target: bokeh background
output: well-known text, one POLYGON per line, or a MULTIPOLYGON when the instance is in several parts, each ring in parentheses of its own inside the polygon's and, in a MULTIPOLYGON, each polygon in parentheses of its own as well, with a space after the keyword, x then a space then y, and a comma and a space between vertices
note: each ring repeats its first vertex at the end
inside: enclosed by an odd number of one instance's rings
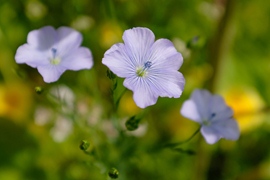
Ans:
POLYGON ((244 180, 270 179, 270 123, 269 119, 270 93, 269 73, 270 69, 270 1, 259 0, 101 0, 0 0, 0 180, 40 180, 44 179, 55 180, 97 180, 110 179, 107 174, 111 167, 115 167, 119 172, 119 180, 179 180, 211 180, 244 180), (101 62, 104 52, 117 42, 122 42, 123 31, 133 27, 148 27, 154 32, 157 38, 169 38, 184 57, 184 63, 180 70, 186 79, 186 87, 180 99, 159 98, 157 104, 144 110, 137 108, 133 101, 132 92, 126 91, 122 97, 117 111, 113 106, 114 98, 111 93, 112 85, 117 82, 116 94, 120 94, 123 88, 121 78, 113 82, 106 76, 107 69, 101 62), (70 71, 65 72, 57 83, 46 84, 37 70, 27 66, 16 64, 14 57, 17 48, 26 42, 28 32, 49 25, 56 27, 69 26, 83 33, 83 45, 91 49, 94 59, 94 67, 90 70, 84 70, 76 72, 70 71), (214 145, 208 145, 199 133, 193 139, 176 150, 164 148, 163 144, 182 141, 190 137, 198 129, 198 124, 182 117, 179 112, 183 101, 187 99, 195 88, 205 88, 224 97, 226 101, 233 109, 241 131, 241 138, 235 142, 222 139, 214 145), (130 117, 139 113, 144 115, 137 130, 130 132, 125 130, 124 123, 130 117), (88 155, 79 148, 80 142, 84 139, 90 143, 88 155), (44 88, 44 93, 38 94, 34 91, 37 86, 44 88))

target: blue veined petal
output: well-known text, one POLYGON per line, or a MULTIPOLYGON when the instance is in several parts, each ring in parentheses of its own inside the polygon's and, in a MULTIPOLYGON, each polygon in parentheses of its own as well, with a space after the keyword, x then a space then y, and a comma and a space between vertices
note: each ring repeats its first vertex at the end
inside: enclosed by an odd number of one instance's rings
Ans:
POLYGON ((66 69, 70 70, 74 70, 89 69, 93 66, 93 63, 91 51, 87 48, 83 47, 81 47, 73 50, 73 53, 68 55, 64 56, 62 62, 59 64, 66 69))
POLYGON ((45 66, 41 66, 37 67, 38 71, 42 76, 45 82, 49 83, 57 81, 64 72, 66 69, 60 66, 55 66, 50 64, 50 65, 45 66))
POLYGON ((153 92, 151 88, 151 85, 146 82, 145 79, 138 77, 129 77, 131 78, 126 78, 124 82, 124 86, 133 91, 133 98, 137 106, 141 108, 144 108, 151 105, 155 104, 158 98, 158 95, 153 92))
POLYGON ((171 70, 163 69, 151 69, 153 70, 149 70, 149 73, 147 77, 145 77, 146 80, 151 86, 152 91, 156 94, 161 97, 179 98, 181 95, 184 88, 185 82, 185 80, 183 76, 180 72, 171 70))
POLYGON ((212 96, 210 107, 211 111, 210 113, 215 114, 215 115, 212 119, 212 121, 216 121, 220 120, 227 119, 231 118, 233 116, 233 112, 231 108, 227 106, 224 100, 221 96, 216 95, 212 96))
POLYGON ((220 121, 217 121, 212 124, 212 128, 214 128, 218 133, 222 137, 229 140, 236 140, 238 139, 240 135, 240 131, 237 123, 235 119, 230 118, 228 119, 224 119, 220 121))
POLYGON ((128 54, 131 60, 135 62, 138 65, 143 64, 147 61, 149 61, 147 59, 150 48, 153 44, 155 40, 155 37, 152 31, 147 28, 136 27, 138 28, 133 28, 125 31, 123 35, 124 44, 125 44, 128 54))
POLYGON ((192 100, 188 100, 184 102, 180 111, 180 112, 183 116, 201 124, 202 122, 202 120, 198 112, 197 107, 194 101, 192 100))
POLYGON ((48 65, 49 63, 48 59, 47 61, 47 56, 46 52, 42 52, 35 49, 31 46, 28 44, 24 44, 17 49, 15 57, 16 63, 20 64, 25 63, 30 66, 34 68, 38 67, 36 66, 41 66, 48 65))
POLYGON ((27 37, 27 42, 29 45, 37 50, 41 51, 45 51, 51 48, 55 43, 57 39, 57 34, 55 30, 52 26, 46 26, 37 30, 30 31, 27 37))
POLYGON ((153 66, 152 65, 153 68, 168 69, 166 68, 173 70, 179 70, 183 62, 183 58, 181 54, 176 50, 172 42, 167 39, 158 39, 153 45, 149 51, 147 59, 152 62, 153 66))
POLYGON ((217 142, 221 137, 221 136, 218 131, 213 128, 210 126, 202 126, 201 129, 201 133, 208 144, 213 144, 217 142))
POLYGON ((211 100, 212 96, 209 91, 205 90, 201 90, 197 89, 195 90, 194 90, 191 96, 191 98, 196 104, 198 111, 200 115, 203 120, 209 119, 210 113, 210 107, 209 107, 211 100))
POLYGON ((102 58, 102 63, 108 67, 113 73, 120 77, 124 78, 134 76, 136 76, 136 67, 134 63, 130 58, 126 51, 125 45, 121 43, 120 43, 112 46, 110 49, 106 51, 103 60, 102 58))
POLYGON ((82 41, 82 34, 77 31, 71 28, 67 27, 61 27, 56 30, 57 34, 57 40, 55 44, 55 46, 59 54, 59 56, 63 56, 65 55, 72 54, 74 50, 78 48, 81 45, 82 41))

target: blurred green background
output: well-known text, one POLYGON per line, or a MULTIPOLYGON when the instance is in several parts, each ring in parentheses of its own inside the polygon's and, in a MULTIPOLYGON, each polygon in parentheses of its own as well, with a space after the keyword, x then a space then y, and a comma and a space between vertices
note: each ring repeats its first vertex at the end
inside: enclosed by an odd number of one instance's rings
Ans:
MULTIPOLYGON (((269 34, 270 24, 270 1, 260 0, 102 0, 58 0, 0 0, 0 180, 40 180, 44 179, 55 180, 97 180, 110 179, 107 174, 111 166, 119 170, 119 180, 190 180, 235 180, 270 179, 270 125, 269 121, 270 89, 269 77, 270 67, 270 38, 269 34), (186 87, 180 99, 159 98, 158 103, 148 108, 138 130, 133 132, 121 131, 125 129, 124 124, 129 117, 142 112, 133 102, 132 92, 128 91, 123 95, 117 111, 112 107, 113 99, 110 90, 112 83, 105 74, 107 69, 101 62, 104 52, 117 42, 122 42, 123 31, 133 27, 149 27, 158 38, 167 38, 172 40, 179 52, 183 53, 184 63, 180 70, 186 79, 186 87), (84 38, 83 45, 91 49, 94 59, 94 67, 90 70, 83 70, 78 72, 66 71, 57 83, 45 84, 36 69, 15 63, 14 56, 18 47, 26 42, 28 32, 50 24, 56 28, 63 26, 69 26, 81 32, 84 38), (206 88, 214 93, 221 94, 233 109, 241 131, 241 138, 235 142, 224 140, 209 146, 199 133, 191 141, 177 150, 162 148, 163 144, 185 140, 199 127, 196 123, 182 117, 179 112, 181 106, 195 88, 206 88), (84 139, 90 142, 89 155, 79 149, 80 142, 84 139), (44 87, 44 92, 40 95, 34 91, 37 86, 44 87), (62 95, 59 102, 55 97, 55 91, 59 91, 62 95)), ((117 91, 121 92, 122 80, 118 79, 117 91)))

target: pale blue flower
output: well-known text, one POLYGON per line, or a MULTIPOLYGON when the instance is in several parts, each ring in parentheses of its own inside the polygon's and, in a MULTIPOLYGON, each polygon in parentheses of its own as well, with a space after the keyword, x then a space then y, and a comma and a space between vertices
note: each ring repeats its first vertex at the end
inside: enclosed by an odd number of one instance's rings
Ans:
POLYGON ((183 116, 192 120, 202 125, 200 130, 207 143, 212 144, 216 143, 220 138, 223 138, 231 140, 237 140, 240 134, 239 129, 237 122, 233 118, 233 112, 230 107, 226 105, 222 97, 218 95, 212 95, 206 90, 194 90, 189 100, 185 101, 180 111, 183 116))
POLYGON ((183 62, 182 56, 175 48, 172 42, 166 39, 160 39, 155 42, 155 37, 152 31, 146 28, 141 28, 137 28, 129 29, 124 32, 123 37, 124 43, 119 43, 114 45, 106 52, 102 61, 110 70, 118 76, 124 78, 124 86, 133 91, 133 98, 138 107, 143 108, 155 104, 159 96, 162 97, 178 98, 182 93, 184 87, 185 81, 184 77, 178 70, 181 66, 183 62))
POLYGON ((93 61, 91 52, 88 48, 80 47, 82 40, 82 35, 77 31, 68 27, 61 27, 56 30, 50 26, 45 26, 43 28, 29 32, 27 39, 27 43, 19 47, 16 52, 15 59, 17 63, 24 63, 34 68, 37 68, 39 72, 43 77, 44 81, 48 83, 57 81, 63 73, 67 70, 71 70, 90 69, 93 65, 93 61))

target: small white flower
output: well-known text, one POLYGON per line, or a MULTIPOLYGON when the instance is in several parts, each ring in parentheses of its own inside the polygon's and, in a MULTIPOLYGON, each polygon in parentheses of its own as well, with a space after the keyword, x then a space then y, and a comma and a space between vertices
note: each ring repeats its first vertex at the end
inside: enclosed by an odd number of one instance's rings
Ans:
POLYGON ((239 129, 237 122, 233 118, 233 112, 231 108, 226 105, 222 97, 217 95, 212 95, 206 90, 195 90, 192 94, 189 100, 185 101, 180 111, 183 116, 201 124, 201 132, 207 143, 212 144, 216 143, 220 138, 223 138, 231 140, 237 140, 240 134, 239 129))
POLYGON ((67 70, 71 70, 90 69, 93 65, 92 55, 90 50, 84 47, 80 47, 82 40, 82 35, 77 31, 68 27, 61 27, 56 30, 50 26, 45 26, 43 28, 29 32, 27 39, 27 43, 19 47, 17 50, 15 57, 16 62, 20 64, 25 63, 33 68, 37 68, 39 72, 43 77, 44 81, 48 83, 57 81, 63 73, 67 70))
POLYGON ((102 61, 113 73, 120 77, 125 78, 124 86, 133 91, 133 98, 135 102, 141 109, 151 105, 155 104, 159 96, 162 97, 179 98, 181 95, 184 87, 185 81, 184 77, 178 70, 181 66, 183 62, 182 56, 175 48, 172 42, 166 39, 160 39, 155 42, 155 37, 152 31, 146 28, 134 28, 125 31, 123 35, 124 44, 120 43, 114 45, 106 52, 102 61))
POLYGON ((73 129, 73 122, 72 124, 71 120, 61 116, 58 116, 55 123, 54 127, 51 129, 50 133, 53 138, 56 142, 62 142, 72 133, 73 129))

